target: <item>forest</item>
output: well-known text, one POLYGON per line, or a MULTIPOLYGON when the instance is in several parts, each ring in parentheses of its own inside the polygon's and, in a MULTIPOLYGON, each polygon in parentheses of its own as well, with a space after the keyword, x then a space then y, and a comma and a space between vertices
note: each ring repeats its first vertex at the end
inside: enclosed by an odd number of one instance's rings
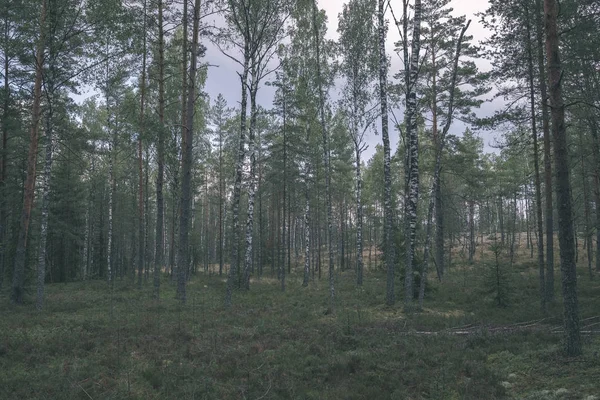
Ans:
POLYGON ((0 399, 600 399, 600 2, 596 0, 5 0, 0 2, 0 399))

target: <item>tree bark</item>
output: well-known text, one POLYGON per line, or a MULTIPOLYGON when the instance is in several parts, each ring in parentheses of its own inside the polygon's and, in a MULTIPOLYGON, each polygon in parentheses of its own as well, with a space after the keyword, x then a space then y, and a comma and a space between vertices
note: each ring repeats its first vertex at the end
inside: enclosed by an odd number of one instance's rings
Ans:
POLYGON ((421 0, 415 0, 414 9, 412 42, 410 63, 409 80, 406 84, 406 110, 405 121, 409 155, 408 182, 408 191, 405 202, 406 206, 406 237, 407 249, 406 253, 404 307, 409 310, 412 308, 413 294, 413 267, 416 244, 417 210, 419 195, 419 151, 417 121, 417 106, 416 87, 419 71, 421 8, 421 0))
POLYGON ((191 51, 187 98, 187 109, 186 116, 185 133, 182 139, 182 161, 180 211, 179 238, 179 243, 177 269, 177 289, 176 296, 182 303, 186 303, 186 282, 190 260, 189 247, 189 236, 191 213, 191 178, 193 159, 193 136, 196 96, 196 80, 198 57, 200 56, 199 41, 200 5, 200 0, 195 0, 194 5, 192 43, 191 51))
POLYGON ((569 356, 575 356, 580 355, 582 351, 580 334, 577 292, 577 276, 576 272, 572 206, 571 202, 568 149, 565 122, 565 108, 562 96, 562 71, 559 46, 559 37, 557 23, 557 5, 555 0, 544 0, 546 43, 546 49, 549 84, 549 96, 551 108, 552 126, 552 134, 554 145, 554 156, 556 175, 556 195, 558 207, 559 243, 560 249, 562 290, 564 307, 564 351, 569 356))
POLYGON ((46 27, 47 1, 42 0, 42 6, 40 16, 40 35, 37 42, 35 65, 35 76, 33 96, 32 117, 30 132, 26 179, 24 187, 24 197, 20 220, 20 225, 15 257, 11 296, 11 303, 22 304, 24 299, 25 260, 27 244, 27 240, 35 192, 36 169, 36 165, 39 135, 39 127, 41 116, 42 78, 43 70, 46 27))
POLYGON ((256 189, 256 170, 257 164, 256 160, 255 137, 257 114, 258 113, 256 99, 258 88, 259 78, 257 68, 255 64, 257 60, 253 60, 252 73, 250 88, 250 126, 248 138, 248 149, 250 164, 250 173, 248 181, 248 205, 246 229, 246 244, 244 264, 243 285, 246 290, 249 290, 250 271, 252 264, 253 245, 254 223, 254 212, 256 189))
POLYGON ((379 61, 379 97, 381 108, 381 129, 384 153, 384 251, 385 265, 387 273, 386 280, 386 305, 393 305, 395 302, 395 245, 393 235, 393 216, 391 186, 391 164, 390 147, 388 127, 387 82, 387 58, 385 46, 386 38, 386 27, 384 15, 386 6, 384 0, 378 0, 378 33, 379 61))
MULTIPOLYGON (((526 39, 528 58, 528 74, 530 90, 530 106, 533 146, 534 168, 535 200, 536 198, 536 217, 538 238, 537 243, 540 292, 541 309, 545 311, 546 305, 546 283, 545 272, 544 255, 542 201, 541 196, 541 180, 539 166, 538 134, 537 129, 535 103, 534 71, 531 26, 531 19, 529 15, 528 8, 526 8, 527 13, 526 18, 527 22, 527 35, 526 39)), ((537 21, 540 17, 539 13, 535 13, 537 21)), ((540 79, 541 84, 545 86, 542 79, 540 79)), ((544 139, 547 133, 544 130, 544 139)), ((538 39, 541 39, 538 31, 538 39)), ((542 61, 542 71, 543 69, 543 59, 542 61)), ((547 129, 547 120, 545 123, 547 129)), ((548 193, 548 187, 545 192, 548 193)), ((550 215, 553 210, 550 209, 550 215)), ((552 200, 550 195, 550 201, 552 200)))
POLYGON ((159 91, 158 95, 159 111, 159 119, 157 151, 156 203, 156 214, 155 249, 153 279, 153 296, 157 301, 160 297, 160 277, 164 261, 164 200, 163 196, 164 174, 165 144, 164 113, 165 109, 164 68, 164 29, 163 6, 163 0, 158 0, 158 27, 159 31, 158 44, 158 84, 159 91))
POLYGON ((229 271, 227 283, 225 303, 227 307, 231 306, 232 293, 235 280, 238 273, 239 259, 239 208, 240 204, 243 167, 245 156, 245 146, 247 110, 247 85, 249 70, 250 55, 249 44, 245 43, 243 69, 241 76, 241 99, 240 122, 240 133, 233 194, 232 199, 232 240, 231 245, 232 247, 229 271))
MULTIPOLYGON (((541 0, 536 0, 536 33, 538 53, 538 63, 542 117, 542 121, 544 156, 544 170, 545 204, 546 240, 546 286, 545 290, 546 302, 554 302, 554 251, 553 190, 552 157, 552 141, 550 129, 550 119, 547 100, 548 99, 547 88, 547 79, 545 67, 543 38, 544 30, 541 17, 543 13, 541 0)), ((543 240, 543 236, 539 236, 539 240, 543 240)))
POLYGON ((52 122, 52 110, 50 109, 46 117, 46 138, 47 142, 45 148, 45 160, 42 181, 42 200, 41 213, 39 250, 38 255, 37 282, 37 287, 36 310, 41 311, 43 307, 44 297, 44 290, 46 270, 46 249, 47 237, 50 185, 51 173, 53 158, 53 149, 54 145, 53 141, 52 122))
POLYGON ((144 32, 142 56, 142 72, 140 88, 140 130, 138 136, 138 172, 139 176, 138 191, 138 233, 139 237, 138 244, 138 287, 142 288, 142 277, 145 257, 144 252, 144 201, 143 160, 143 144, 142 139, 144 134, 145 114, 144 116, 145 108, 146 72, 146 49, 147 45, 146 26, 147 13, 146 0, 144 0, 143 7, 143 30, 144 32))
POLYGON ((334 311, 335 290, 334 281, 334 262, 333 239, 333 219, 332 204, 331 181, 330 153, 329 144, 329 135, 326 124, 325 107, 325 97, 321 73, 321 48, 319 31, 317 19, 317 7, 316 0, 313 0, 312 17, 317 63, 317 76, 319 99, 319 111, 320 121, 323 139, 323 154, 325 175, 327 218, 328 253, 329 265, 329 310, 334 311))

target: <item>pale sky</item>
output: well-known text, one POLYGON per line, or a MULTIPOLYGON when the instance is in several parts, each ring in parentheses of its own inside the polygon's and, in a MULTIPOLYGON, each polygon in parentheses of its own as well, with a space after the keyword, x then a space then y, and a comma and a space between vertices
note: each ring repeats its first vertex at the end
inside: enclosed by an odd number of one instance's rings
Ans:
MULTIPOLYGON (((209 45, 205 60, 211 64, 219 66, 210 68, 205 90, 210 96, 214 100, 221 92, 230 106, 239 106, 240 86, 237 73, 239 66, 220 53, 218 49, 209 45)), ((484 11, 488 5, 488 0, 454 0, 452 4, 455 16, 464 15, 472 21, 467 33, 473 35, 475 43, 487 37, 488 33, 481 25, 475 14, 484 11)), ((343 4, 348 0, 319 0, 319 7, 325 10, 328 16, 328 26, 327 37, 331 39, 337 39, 338 14, 341 12, 343 4)), ((400 60, 393 51, 393 43, 399 39, 398 33, 391 22, 387 40, 387 53, 391 59, 390 76, 401 68, 400 60)), ((270 108, 273 95, 272 88, 263 86, 259 91, 259 103, 266 108, 270 108)), ((370 133, 365 139, 370 148, 364 153, 365 159, 370 158, 374 151, 375 145, 381 142, 381 136, 370 133)), ((499 105, 485 102, 477 113, 479 115, 490 115, 499 105)), ((398 142, 398 133, 392 129, 390 134, 392 153, 396 150, 398 142)), ((392 7, 397 18, 401 18, 401 2, 392 0, 392 7)), ((464 125, 456 122, 449 133, 459 134, 466 129, 464 125)), ((484 70, 490 67, 488 62, 482 61, 479 68, 484 70)), ((492 137, 484 137, 486 148, 492 142, 492 137)), ((400 119, 403 110, 396 110, 396 114, 400 119)), ((389 10, 386 15, 386 19, 392 20, 389 10)), ((336 97, 333 92, 331 97, 336 97)))

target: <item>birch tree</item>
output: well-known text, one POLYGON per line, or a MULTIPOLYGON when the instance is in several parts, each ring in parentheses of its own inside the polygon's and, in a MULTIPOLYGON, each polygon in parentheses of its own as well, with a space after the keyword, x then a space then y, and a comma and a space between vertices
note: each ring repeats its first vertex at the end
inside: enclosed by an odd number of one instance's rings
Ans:
MULTIPOLYGON (((406 253, 405 266, 404 305, 406 309, 411 309, 413 297, 413 268, 416 244, 417 210, 419 195, 419 149, 417 123, 418 110, 417 103, 416 87, 419 76, 419 59, 421 48, 421 15, 422 7, 421 0, 415 0, 414 7, 413 28, 411 44, 410 62, 406 55, 408 42, 404 41, 404 51, 405 57, 404 61, 408 71, 405 77, 405 91, 406 96, 405 125, 407 145, 407 155, 408 167, 406 172, 407 190, 405 198, 406 253)), ((407 0, 405 0, 404 16, 408 13, 407 0)), ((407 22, 405 17, 405 27, 407 22)))
POLYGON ((363 208, 361 196, 362 190, 361 156, 366 147, 363 137, 378 115, 376 106, 372 106, 371 101, 377 68, 377 55, 374 50, 377 38, 374 27, 375 5, 372 1, 353 0, 345 5, 339 17, 338 31, 340 35, 339 44, 342 56, 341 69, 342 75, 345 79, 341 103, 347 113, 350 126, 350 134, 354 145, 355 161, 355 186, 356 211, 357 285, 363 285, 363 208))

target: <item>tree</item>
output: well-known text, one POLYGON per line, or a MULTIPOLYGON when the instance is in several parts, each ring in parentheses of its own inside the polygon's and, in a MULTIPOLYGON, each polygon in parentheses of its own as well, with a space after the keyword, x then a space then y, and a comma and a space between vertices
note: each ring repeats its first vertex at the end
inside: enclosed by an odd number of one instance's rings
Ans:
POLYGON ((387 78, 388 59, 386 55, 385 42, 386 38, 385 7, 385 2, 382 0, 378 0, 378 26, 379 76, 379 97, 381 109, 381 129, 383 145, 384 181, 384 249, 385 263, 387 272, 386 285, 386 305, 393 305, 395 302, 394 282, 395 276, 395 253, 393 233, 392 185, 390 148, 388 126, 387 78))
POLYGON ((35 79, 33 91, 32 119, 30 131, 29 148, 27 164, 27 175, 24 190, 24 197, 15 260, 11 296, 11 302, 19 304, 23 304, 25 269, 25 255, 27 243, 27 239, 33 204, 35 187, 36 167, 38 143, 39 129, 40 122, 42 115, 41 105, 42 97, 42 78, 44 63, 44 57, 46 34, 47 0, 42 0, 39 24, 39 36, 37 40, 35 62, 35 79))
POLYGON ((559 46, 559 39, 557 19, 558 8, 555 0, 544 0, 546 42, 546 54, 547 58, 549 97, 551 108, 552 134, 554 146, 554 156, 556 176, 556 193, 558 212, 559 237, 562 283, 562 289, 564 305, 564 332, 565 337, 564 344, 565 353, 570 356, 576 356, 582 353, 579 326, 579 317, 577 293, 577 279, 575 257, 575 245, 573 229, 573 217, 568 159, 568 152, 565 121, 565 107, 562 96, 562 71, 559 46))
POLYGON ((375 50, 376 38, 374 28, 374 5, 371 1, 351 0, 344 8, 340 16, 338 31, 340 35, 339 45, 342 56, 341 71, 346 80, 342 97, 342 106, 347 110, 350 127, 350 135, 354 144, 355 162, 355 185, 356 213, 357 279, 357 284, 362 286, 363 276, 363 221, 361 155, 365 148, 364 135, 376 118, 376 107, 371 107, 370 100, 373 89, 374 78, 377 67, 377 60, 375 50))
POLYGON ((195 106, 197 97, 197 68, 198 58, 204 54, 204 48, 200 46, 199 41, 200 7, 200 0, 195 0, 193 12, 193 23, 192 42, 190 64, 187 95, 187 103, 185 129, 181 144, 182 152, 180 214, 179 239, 179 248, 177 264, 177 291, 176 296, 182 303, 186 303, 186 294, 185 285, 187 277, 190 260, 189 249, 189 223, 191 216, 191 197, 192 193, 191 184, 193 156, 192 157, 195 106))
MULTIPOLYGON (((422 5, 420 0, 415 0, 414 9, 413 28, 410 63, 407 56, 407 50, 408 42, 404 42, 405 48, 404 52, 405 56, 404 62, 408 71, 405 76, 406 104, 405 123, 407 146, 407 156, 408 166, 406 173, 407 191, 405 195, 406 254, 405 275, 405 291, 404 304, 405 308, 410 310, 413 297, 413 268, 416 244, 417 210, 419 195, 419 151, 417 121, 417 102, 416 87, 419 74, 419 55, 421 48, 421 35, 420 30, 422 5)), ((404 12, 407 16, 407 0, 405 0, 404 12)), ((405 17, 405 25, 407 22, 405 17)))

